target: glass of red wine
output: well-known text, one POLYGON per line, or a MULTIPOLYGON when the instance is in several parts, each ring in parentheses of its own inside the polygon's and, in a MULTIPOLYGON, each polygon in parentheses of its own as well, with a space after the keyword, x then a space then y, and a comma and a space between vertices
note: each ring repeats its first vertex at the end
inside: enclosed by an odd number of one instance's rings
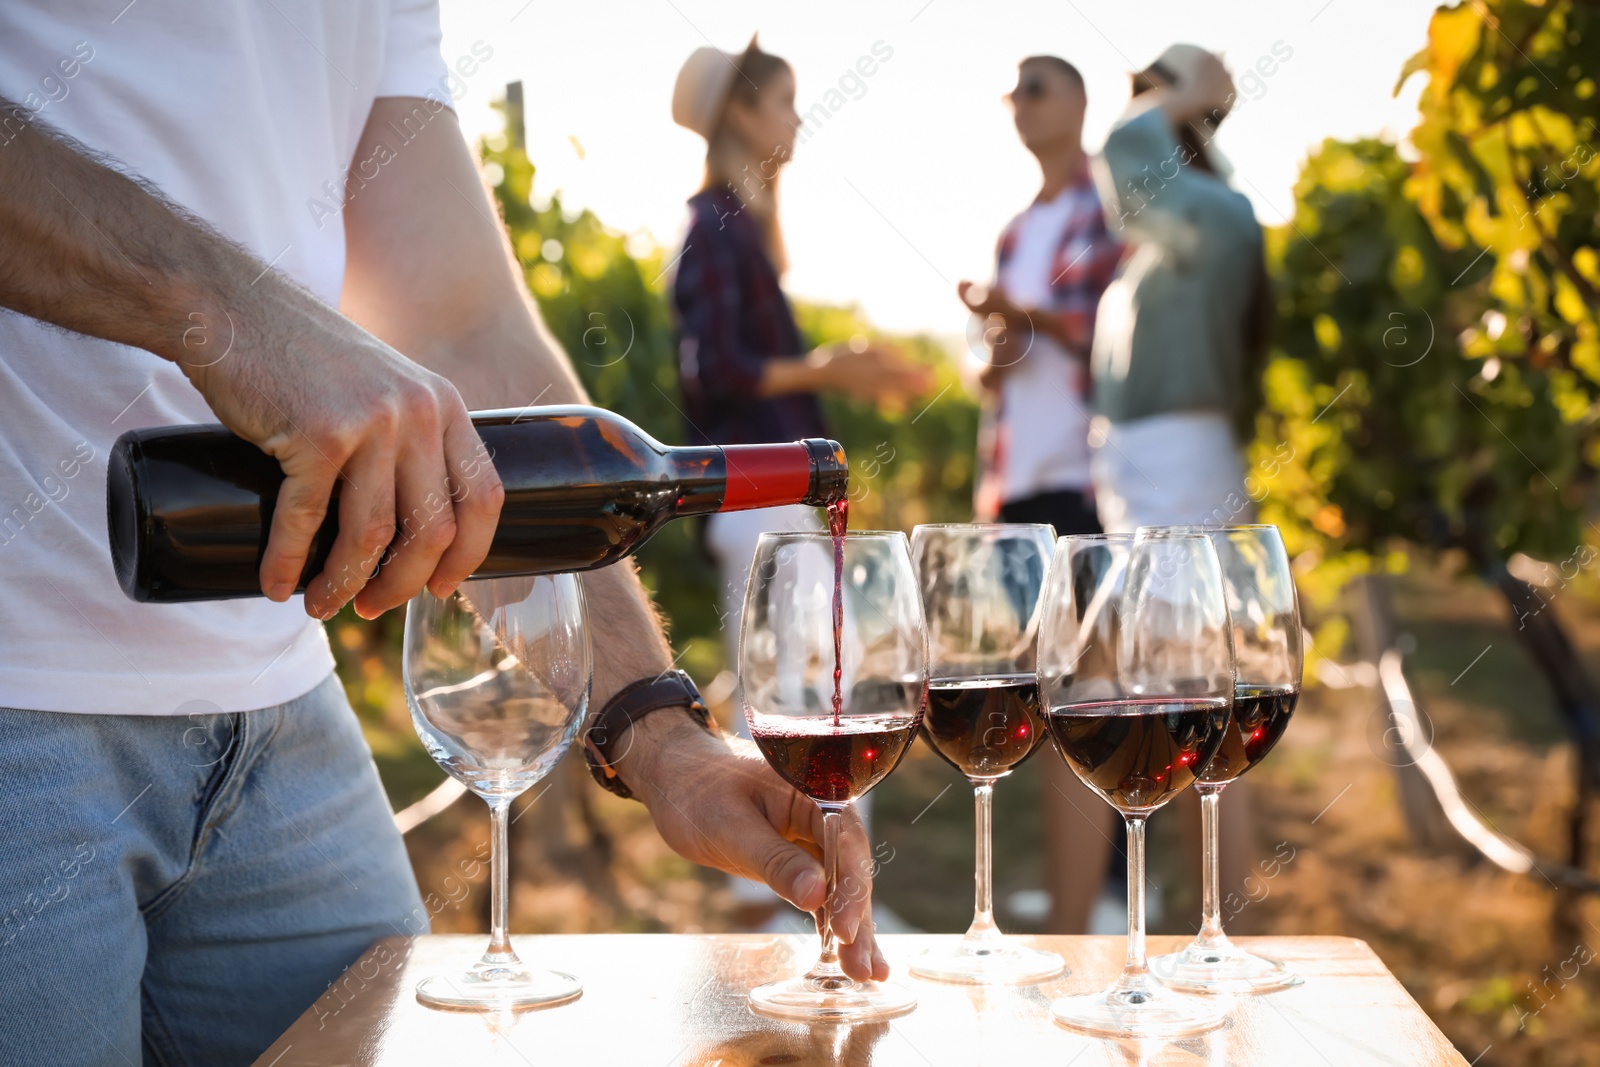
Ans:
POLYGON ((993 786, 1025 760, 1045 741, 1046 732, 1039 708, 1035 653, 1040 596, 1054 549, 1055 535, 1051 526, 1031 524, 917 525, 911 544, 928 627, 931 681, 921 733, 936 753, 973 783, 976 808, 976 894, 974 918, 963 939, 952 946, 931 949, 913 959, 909 969, 920 978, 979 984, 1018 984, 1042 981, 1062 975, 1066 966, 1059 955, 1006 941, 993 917, 991 846, 993 786))
POLYGON ((823 812, 827 901, 814 915, 821 940, 821 957, 806 974, 755 987, 748 1000, 754 1011, 783 1018, 845 1022, 900 1015, 916 1007, 913 994, 898 984, 851 980, 839 967, 832 918, 837 906, 839 835, 845 809, 893 770, 911 746, 923 714, 928 680, 926 631, 907 539, 899 532, 840 532, 838 537, 822 532, 762 533, 751 568, 740 631, 739 674, 742 700, 753 739, 773 768, 823 812))
POLYGON ((1282 963, 1246 952, 1230 941, 1223 931, 1219 879, 1219 797, 1229 783, 1261 762, 1283 734, 1299 698, 1303 662, 1300 615, 1288 558, 1278 528, 1270 524, 1172 528, 1208 534, 1217 552, 1229 611, 1236 662, 1235 700, 1232 720, 1220 749, 1204 769, 1196 786, 1201 805, 1203 844, 1203 923, 1197 938, 1181 951, 1151 960, 1155 973, 1171 988, 1204 993, 1265 993, 1297 985, 1302 981, 1282 963))
POLYGON ((1223 1024, 1226 1006, 1216 999, 1191 996, 1162 987, 1147 967, 1145 947, 1145 828, 1150 814, 1193 783, 1222 744, 1234 695, 1233 651, 1217 553, 1206 535, 1140 531, 1134 538, 1099 536, 1062 538, 1051 574, 1040 631, 1039 683, 1051 736, 1076 776, 1124 815, 1127 830, 1128 924, 1126 963, 1117 982, 1104 992, 1062 997, 1051 1005, 1052 1016, 1063 1025, 1102 1036, 1171 1039, 1206 1032, 1223 1024))
POLYGON ((591 651, 582 588, 575 574, 468 580, 444 600, 423 591, 408 604, 403 639, 403 678, 411 719, 424 746, 441 767, 488 803, 491 813, 491 940, 480 961, 466 972, 432 976, 418 985, 417 999, 430 1007, 493 1012, 554 1004, 578 997, 582 986, 571 974, 526 968, 511 945, 507 928, 508 882, 507 835, 511 802, 550 772, 575 739, 584 718, 591 685, 591 651))

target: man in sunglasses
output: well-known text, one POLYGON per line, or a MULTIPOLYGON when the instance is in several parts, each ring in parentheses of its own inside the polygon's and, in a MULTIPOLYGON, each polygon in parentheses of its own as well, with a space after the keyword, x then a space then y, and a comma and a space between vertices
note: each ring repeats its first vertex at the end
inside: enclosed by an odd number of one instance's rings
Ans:
MULTIPOLYGON (((975 377, 984 394, 976 507, 978 520, 1053 524, 1059 535, 1099 531, 1090 485, 1088 363, 1097 306, 1119 263, 1122 247, 1110 236, 1081 140, 1086 101, 1085 83, 1075 67, 1056 56, 1033 56, 1019 63, 1017 86, 1007 95, 1018 136, 1039 163, 1043 184, 1034 202, 1012 220, 999 239, 995 280, 989 287, 963 281, 958 290, 983 332, 982 344, 973 344, 975 377)), ((1048 873, 1053 902, 1052 930, 1083 932, 1107 867, 1111 818, 1057 760, 1044 766, 1054 788, 1045 788, 1048 873)))
POLYGON ((1019 137, 1039 163, 1043 186, 1032 204, 1010 222, 999 239, 995 282, 987 287, 963 281, 958 291, 983 328, 983 344, 975 345, 976 375, 986 400, 976 507, 980 520, 1051 523, 1062 534, 1099 530, 1090 493, 1088 363, 1096 306, 1120 259, 1121 247, 1108 232, 1080 138, 1087 97, 1081 75, 1069 62, 1053 56, 1035 56, 1021 61, 1017 86, 1007 96, 1019 137))

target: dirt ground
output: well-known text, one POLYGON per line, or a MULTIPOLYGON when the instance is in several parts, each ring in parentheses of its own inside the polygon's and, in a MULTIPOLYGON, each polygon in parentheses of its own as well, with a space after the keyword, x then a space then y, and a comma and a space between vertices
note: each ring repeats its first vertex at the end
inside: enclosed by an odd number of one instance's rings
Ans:
MULTIPOLYGON (((1250 902, 1234 925, 1251 933, 1346 935, 1365 939, 1475 1067, 1577 1067, 1600 1062, 1600 902, 1558 909, 1558 891, 1542 877, 1515 875, 1453 855, 1423 855, 1408 839, 1392 770, 1380 757, 1384 714, 1358 668, 1330 665, 1323 674, 1343 686, 1310 685, 1284 741, 1253 773, 1261 860, 1293 855, 1249 887, 1250 902)), ((1481 585, 1435 576, 1410 576, 1398 585, 1397 604, 1404 629, 1415 638, 1406 674, 1467 800, 1491 826, 1543 855, 1560 857, 1573 790, 1570 751, 1547 688, 1521 649, 1502 603, 1481 585)), ((665 849, 639 806, 604 794, 589 785, 580 760, 570 757, 547 785, 518 806, 513 843, 513 929, 522 932, 728 930, 732 903, 720 875, 695 868, 665 849)), ((878 877, 877 894, 907 921, 927 931, 960 931, 972 912, 972 814, 967 786, 920 745, 874 794, 873 837, 894 851, 878 877)), ((409 835, 408 842, 437 932, 484 930, 488 895, 476 857, 485 856, 487 811, 470 796, 409 835)), ((996 897, 1004 927, 1019 932, 1040 928, 1007 907, 1042 887, 1037 766, 1028 765, 996 789, 996 897)), ((441 777, 414 743, 392 686, 366 724, 395 802, 414 799, 441 777)), ((1192 931, 1193 886, 1181 867, 1170 811, 1153 819, 1151 852, 1167 901, 1166 932, 1192 931)), ((1600 652, 1600 607, 1569 591, 1552 602, 1591 663, 1600 652)), ((1058 757, 1046 749, 1032 763, 1058 757)))

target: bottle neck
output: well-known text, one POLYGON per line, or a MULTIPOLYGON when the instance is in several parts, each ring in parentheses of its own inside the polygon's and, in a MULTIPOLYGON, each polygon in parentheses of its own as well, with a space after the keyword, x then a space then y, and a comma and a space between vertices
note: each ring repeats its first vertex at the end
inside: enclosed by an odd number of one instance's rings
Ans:
POLYGON ((680 490, 675 511, 679 516, 803 504, 822 506, 844 496, 846 471, 842 448, 832 441, 809 440, 776 444, 737 445, 671 449, 671 455, 680 490))
POLYGON ((679 491, 674 513, 677 517, 713 513, 719 511, 724 493, 724 462, 721 448, 714 446, 702 447, 673 447, 666 453, 679 491))
POLYGON ((803 503, 812 483, 812 457, 802 442, 724 447, 726 489, 720 511, 735 511, 803 503))

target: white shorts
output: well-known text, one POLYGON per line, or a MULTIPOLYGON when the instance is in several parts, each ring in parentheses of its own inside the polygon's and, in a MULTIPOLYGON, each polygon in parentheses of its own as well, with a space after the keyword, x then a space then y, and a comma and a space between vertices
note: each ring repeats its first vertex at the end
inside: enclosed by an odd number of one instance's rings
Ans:
POLYGON ((1095 448, 1091 463, 1099 520, 1107 533, 1131 532, 1141 525, 1216 524, 1252 522, 1255 508, 1244 487, 1244 468, 1229 418, 1215 412, 1178 412, 1118 423, 1097 417, 1090 435, 1095 448))

